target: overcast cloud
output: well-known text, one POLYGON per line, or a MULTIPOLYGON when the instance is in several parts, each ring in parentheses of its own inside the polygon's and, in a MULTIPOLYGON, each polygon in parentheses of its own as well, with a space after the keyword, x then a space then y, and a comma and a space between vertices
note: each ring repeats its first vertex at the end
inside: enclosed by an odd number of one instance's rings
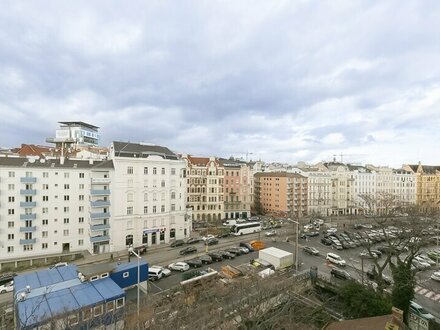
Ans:
POLYGON ((330 160, 333 154, 345 153, 344 160, 393 166, 420 161, 431 164, 440 164, 438 142, 440 138, 440 66, 439 1, 183 1, 105 1, 19 1, 3 2, 0 17, 0 146, 13 147, 25 143, 45 144, 45 138, 54 135, 58 121, 84 121, 100 127, 103 146, 114 140, 144 141, 164 145, 174 150, 198 155, 243 156, 249 151, 249 158, 285 162, 330 160))

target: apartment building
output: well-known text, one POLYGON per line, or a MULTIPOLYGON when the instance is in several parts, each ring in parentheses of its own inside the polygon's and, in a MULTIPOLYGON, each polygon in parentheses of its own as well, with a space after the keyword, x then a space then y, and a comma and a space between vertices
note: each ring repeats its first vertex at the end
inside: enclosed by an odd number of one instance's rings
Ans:
POLYGON ((253 202, 253 176, 251 168, 246 162, 230 159, 228 160, 224 159, 220 159, 220 162, 224 168, 224 206, 225 218, 228 219, 245 218, 250 217, 251 211, 251 206, 253 202))
POLYGON ((224 176, 225 168, 216 157, 194 157, 186 154, 181 157, 186 162, 187 198, 186 203, 188 208, 192 209, 192 219, 199 221, 223 220, 225 216, 224 209, 224 176))
POLYGON ((87 250, 91 253, 101 253, 110 251, 110 237, 109 233, 110 223, 111 194, 110 187, 114 173, 112 161, 74 160, 31 157, 27 158, 9 156, 0 158, 0 261, 31 259, 37 257, 71 253, 87 250))
POLYGON ((113 205, 112 226, 111 230, 113 247, 113 251, 120 251, 132 246, 136 247, 156 245, 170 242, 170 240, 181 239, 190 235, 192 224, 186 209, 186 166, 185 161, 179 159, 177 155, 166 147, 139 143, 121 142, 117 141, 112 144, 110 153, 114 164, 115 178, 112 187, 113 205))
POLYGON ((307 177, 295 173, 279 172, 259 172, 254 175, 254 199, 257 212, 261 214, 266 214, 276 216, 289 217, 294 217, 299 218, 308 215, 308 190, 307 177))
POLYGON ((376 212, 376 204, 375 204, 377 189, 377 175, 376 171, 375 171, 363 166, 353 165, 347 164, 348 168, 352 173, 351 175, 354 180, 353 182, 354 188, 354 202, 356 209, 354 214, 367 214, 372 212, 376 212))
POLYGON ((435 166, 423 165, 420 163, 417 165, 404 165, 403 169, 411 173, 416 175, 416 204, 424 210, 429 212, 436 211, 440 211, 440 166, 435 166))
POLYGON ((415 173, 402 169, 393 169, 393 193, 396 199, 396 204, 400 207, 404 208, 416 204, 416 183, 417 177, 415 173))

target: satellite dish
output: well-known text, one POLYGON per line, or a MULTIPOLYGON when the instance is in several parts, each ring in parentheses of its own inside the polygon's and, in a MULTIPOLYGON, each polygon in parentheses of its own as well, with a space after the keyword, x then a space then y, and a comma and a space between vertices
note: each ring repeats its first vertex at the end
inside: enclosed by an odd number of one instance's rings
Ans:
POLYGON ((28 159, 29 163, 35 163, 36 158, 35 160, 35 158, 30 158, 28 159))
POLYGON ((40 158, 40 163, 45 163, 46 159, 42 158, 41 160, 40 158))

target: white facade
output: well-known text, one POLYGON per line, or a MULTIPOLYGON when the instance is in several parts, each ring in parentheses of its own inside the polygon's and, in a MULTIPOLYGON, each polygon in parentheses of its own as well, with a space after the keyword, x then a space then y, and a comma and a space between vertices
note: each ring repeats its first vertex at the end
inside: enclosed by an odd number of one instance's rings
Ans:
MULTIPOLYGON (((108 228, 110 214, 109 210, 110 204, 98 206, 92 206, 92 201, 100 197, 93 196, 93 189, 109 189, 113 172, 113 166, 111 161, 97 162, 74 160, 46 159, 41 160, 33 158, 0 157, 0 261, 23 259, 89 250, 92 254, 97 243, 101 246, 96 248, 95 253, 108 252, 109 244, 108 228), (105 178, 106 183, 97 186, 92 183, 95 177, 105 178), (104 222, 105 226, 92 227, 104 222)), ((109 196, 110 190, 100 191, 105 196, 109 196)))
POLYGON ((186 165, 184 160, 177 160, 177 156, 167 149, 162 147, 129 143, 123 144, 119 142, 114 142, 111 153, 115 169, 115 178, 112 188, 112 195, 113 213, 111 231, 113 245, 112 250, 117 251, 126 250, 131 244, 135 247, 146 245, 150 246, 158 244, 169 243, 171 239, 181 239, 190 235, 192 225, 186 211, 186 165), (158 152, 163 148, 165 153, 158 152))
POLYGON ((393 170, 393 192, 397 200, 397 204, 403 207, 416 204, 416 174, 402 169, 393 170))
POLYGON ((377 174, 376 172, 361 166, 357 166, 353 169, 354 187, 354 196, 355 204, 358 209, 358 213, 362 213, 371 211, 367 201, 370 197, 375 199, 377 188, 377 174))
POLYGON ((305 172, 305 174, 308 178, 308 187, 309 197, 308 202, 309 214, 313 214, 326 216, 330 214, 331 205, 332 183, 332 178, 330 173, 318 171, 311 172, 305 172))

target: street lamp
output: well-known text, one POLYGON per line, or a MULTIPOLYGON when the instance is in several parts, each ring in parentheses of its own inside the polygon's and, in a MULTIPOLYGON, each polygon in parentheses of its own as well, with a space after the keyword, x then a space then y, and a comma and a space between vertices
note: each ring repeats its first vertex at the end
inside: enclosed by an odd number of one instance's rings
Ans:
POLYGON ((296 224, 296 239, 295 256, 295 260, 296 274, 298 274, 298 253, 299 235, 299 222, 291 219, 289 218, 287 218, 287 221, 291 222, 295 224, 296 224))
POLYGON ((139 318, 139 307, 140 297, 139 293, 140 281, 140 259, 141 259, 140 255, 136 253, 132 247, 131 246, 128 250, 128 251, 130 254, 134 254, 136 256, 138 260, 137 267, 137 315, 139 318))

